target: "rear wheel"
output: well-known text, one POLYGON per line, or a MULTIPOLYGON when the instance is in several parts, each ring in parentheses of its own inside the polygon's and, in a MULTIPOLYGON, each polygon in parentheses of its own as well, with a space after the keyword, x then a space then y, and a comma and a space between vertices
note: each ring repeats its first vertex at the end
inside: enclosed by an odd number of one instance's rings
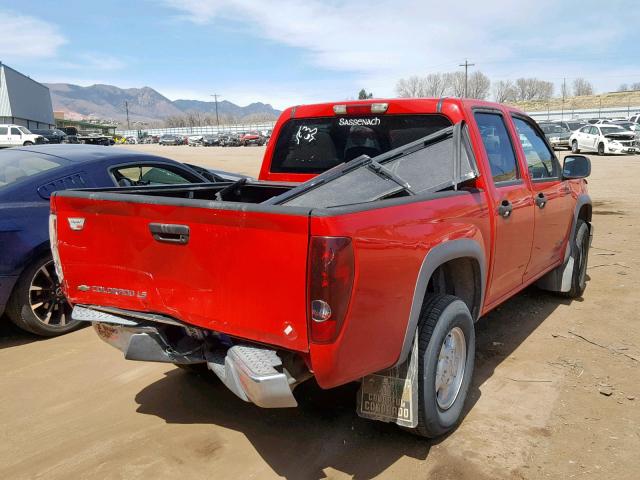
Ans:
POLYGON ((418 435, 430 438, 440 436, 451 430, 459 423, 474 369, 475 341, 474 323, 466 304, 456 296, 442 294, 428 294, 422 309, 418 330, 418 365, 419 369, 418 380, 418 425, 409 431, 418 435))
POLYGON ((47 255, 38 259, 26 268, 15 287, 7 306, 7 314, 12 322, 21 328, 37 335, 49 337, 60 335, 78 329, 83 323, 71 319, 71 307, 62 293, 62 289, 54 268, 51 256, 47 255))
POLYGON ((580 149, 578 148, 578 144, 577 140, 573 140, 571 145, 571 149, 572 153, 580 153, 580 149))

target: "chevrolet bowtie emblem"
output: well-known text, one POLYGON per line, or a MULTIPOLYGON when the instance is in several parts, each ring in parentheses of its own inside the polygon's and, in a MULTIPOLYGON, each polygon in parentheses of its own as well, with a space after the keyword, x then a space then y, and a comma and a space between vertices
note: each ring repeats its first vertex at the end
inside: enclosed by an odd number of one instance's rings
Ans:
POLYGON ((80 285, 76 288, 79 290, 83 292, 86 292, 90 290, 90 287, 86 285, 80 285))

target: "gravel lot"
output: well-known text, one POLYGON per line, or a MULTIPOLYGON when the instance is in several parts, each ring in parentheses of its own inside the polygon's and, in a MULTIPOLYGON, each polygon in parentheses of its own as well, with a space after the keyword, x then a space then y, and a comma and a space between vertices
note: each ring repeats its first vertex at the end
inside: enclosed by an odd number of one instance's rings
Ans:
MULTIPOLYGON (((16 330, 6 322, 0 323, 0 393, 0 478, 104 478, 111 479, 184 478, 195 479, 258 478, 342 478, 517 479, 526 478, 635 479, 640 468, 640 326, 638 322, 640 275, 640 156, 626 157, 592 157, 593 173, 589 181, 594 207, 596 235, 590 257, 589 284, 583 300, 569 302, 531 287, 478 322, 477 364, 466 415, 460 428, 445 438, 429 441, 410 436, 393 426, 359 419, 354 412, 355 387, 349 386, 325 393, 305 384, 297 391, 301 407, 289 410, 262 410, 239 400, 214 378, 197 377, 167 365, 126 362, 118 351, 101 342, 90 328, 54 339, 40 340, 16 330)), ((142 145, 122 147, 162 154, 175 159, 257 176, 264 148, 199 148, 142 145)))

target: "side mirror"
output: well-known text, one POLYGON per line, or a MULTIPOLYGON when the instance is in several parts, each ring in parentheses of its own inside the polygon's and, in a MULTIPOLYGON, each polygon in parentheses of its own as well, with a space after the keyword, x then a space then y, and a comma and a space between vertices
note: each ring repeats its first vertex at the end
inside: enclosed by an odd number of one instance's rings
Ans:
POLYGON ((581 155, 567 155, 564 159, 562 175, 564 179, 576 179, 585 178, 589 176, 591 172, 591 165, 588 157, 581 155))

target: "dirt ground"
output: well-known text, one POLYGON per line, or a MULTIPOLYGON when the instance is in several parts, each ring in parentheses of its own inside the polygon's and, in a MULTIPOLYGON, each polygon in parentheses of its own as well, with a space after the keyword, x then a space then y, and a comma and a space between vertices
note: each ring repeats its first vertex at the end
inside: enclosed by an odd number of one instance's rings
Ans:
MULTIPOLYGON (((531 287, 479 321, 476 369, 464 419, 457 431, 433 442, 408 435, 394 426, 362 420, 355 415, 355 388, 351 386, 325 392, 304 384, 297 392, 300 408, 284 410, 263 410, 240 401, 214 378, 197 377, 167 365, 127 362, 118 351, 101 342, 89 328, 59 338, 43 340, 21 333, 3 321, 0 326, 0 479, 34 478, 53 479, 88 478, 125 479, 170 478, 207 479, 265 478, 310 479, 330 478, 473 479, 636 479, 640 477, 640 326, 638 319, 640 276, 640 156, 630 157, 592 157, 593 173, 588 183, 595 203, 594 220, 596 234, 588 270, 590 281, 583 300, 567 301, 531 287)), ((256 176, 264 148, 202 148, 142 146, 128 147, 256 176)))

